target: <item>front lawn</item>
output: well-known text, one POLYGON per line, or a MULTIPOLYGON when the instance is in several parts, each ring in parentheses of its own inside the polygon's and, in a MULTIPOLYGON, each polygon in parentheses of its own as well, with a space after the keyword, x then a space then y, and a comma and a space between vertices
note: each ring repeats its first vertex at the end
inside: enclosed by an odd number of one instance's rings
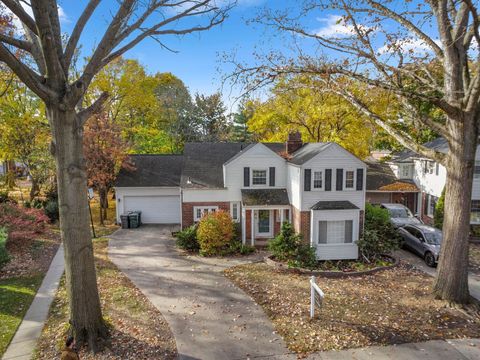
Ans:
POLYGON ((0 280, 0 357, 3 355, 15 333, 31 303, 42 281, 43 275, 36 275, 36 276, 17 278, 12 278, 0 280))
MULTIPOLYGON (((104 318, 110 326, 111 336, 105 350, 96 356, 83 350, 79 353, 81 359, 175 359, 177 355, 175 341, 168 325, 161 314, 133 284, 107 257, 108 239, 102 238, 94 241, 94 248, 98 282, 104 318)), ((48 320, 37 345, 35 359, 57 359, 60 355, 60 350, 66 337, 68 329, 68 303, 64 280, 62 280, 61 284, 51 307, 48 320)))
POLYGON ((477 337, 480 332, 480 324, 458 311, 447 308, 445 303, 431 297, 431 278, 419 272, 400 267, 367 276, 337 279, 317 278, 317 283, 326 295, 322 310, 316 313, 316 318, 311 321, 309 317, 310 296, 309 276, 275 271, 264 263, 258 263, 239 266, 225 270, 226 276, 256 300, 263 308, 272 321, 276 330, 284 338, 289 349, 298 353, 303 353, 377 345, 385 345, 441 339, 468 337, 477 337))

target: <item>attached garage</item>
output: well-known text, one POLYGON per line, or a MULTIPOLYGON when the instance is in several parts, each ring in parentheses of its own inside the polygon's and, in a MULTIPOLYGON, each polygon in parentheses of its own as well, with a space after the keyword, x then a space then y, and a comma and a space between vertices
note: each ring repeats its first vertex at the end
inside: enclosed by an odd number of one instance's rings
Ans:
POLYGON ((117 205, 117 222, 120 222, 120 215, 125 214, 131 211, 142 211, 141 215, 142 223, 149 224, 181 224, 181 202, 180 179, 182 163, 182 155, 133 155, 129 157, 132 164, 132 169, 122 169, 119 174, 117 179, 115 188, 117 205))

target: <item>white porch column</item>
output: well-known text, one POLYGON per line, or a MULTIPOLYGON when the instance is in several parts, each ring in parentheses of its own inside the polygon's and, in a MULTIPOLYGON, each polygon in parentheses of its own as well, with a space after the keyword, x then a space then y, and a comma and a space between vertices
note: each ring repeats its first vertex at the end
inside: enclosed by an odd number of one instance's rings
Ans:
POLYGON ((246 243, 246 211, 244 207, 242 205, 241 215, 241 219, 242 237, 242 244, 245 245, 246 243))
POLYGON ((279 209, 280 215, 280 226, 282 226, 284 221, 284 217, 285 209, 279 209))
POLYGON ((254 234, 255 232, 255 214, 256 210, 252 209, 251 212, 251 245, 254 246, 255 242, 254 234))

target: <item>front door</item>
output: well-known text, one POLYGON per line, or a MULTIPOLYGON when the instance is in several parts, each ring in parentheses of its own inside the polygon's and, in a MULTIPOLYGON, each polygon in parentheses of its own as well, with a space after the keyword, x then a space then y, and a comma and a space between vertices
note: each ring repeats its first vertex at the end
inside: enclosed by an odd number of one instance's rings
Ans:
POLYGON ((269 210, 258 210, 258 212, 256 224, 256 236, 261 237, 272 237, 272 230, 271 211, 269 210))

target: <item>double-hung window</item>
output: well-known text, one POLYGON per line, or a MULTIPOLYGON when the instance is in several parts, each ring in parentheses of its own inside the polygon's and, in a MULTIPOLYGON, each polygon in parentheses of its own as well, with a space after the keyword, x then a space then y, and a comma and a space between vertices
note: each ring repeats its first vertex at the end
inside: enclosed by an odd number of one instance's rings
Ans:
POLYGON ((267 183, 267 170, 252 170, 252 185, 266 185, 267 183))
POLYGON ((195 206, 193 211, 194 215, 194 220, 195 222, 200 221, 203 216, 208 213, 213 213, 217 211, 218 210, 218 206, 195 206))
POLYGON ((345 170, 345 188, 348 189, 353 189, 354 187, 354 178, 355 172, 351 170, 347 170, 346 172, 345 170))
POLYGON ((232 202, 231 205, 231 211, 230 213, 233 221, 238 222, 240 219, 240 204, 237 202, 232 202))
POLYGON ((321 171, 314 171, 313 176, 313 188, 316 189, 321 189, 323 186, 323 172, 321 171))

